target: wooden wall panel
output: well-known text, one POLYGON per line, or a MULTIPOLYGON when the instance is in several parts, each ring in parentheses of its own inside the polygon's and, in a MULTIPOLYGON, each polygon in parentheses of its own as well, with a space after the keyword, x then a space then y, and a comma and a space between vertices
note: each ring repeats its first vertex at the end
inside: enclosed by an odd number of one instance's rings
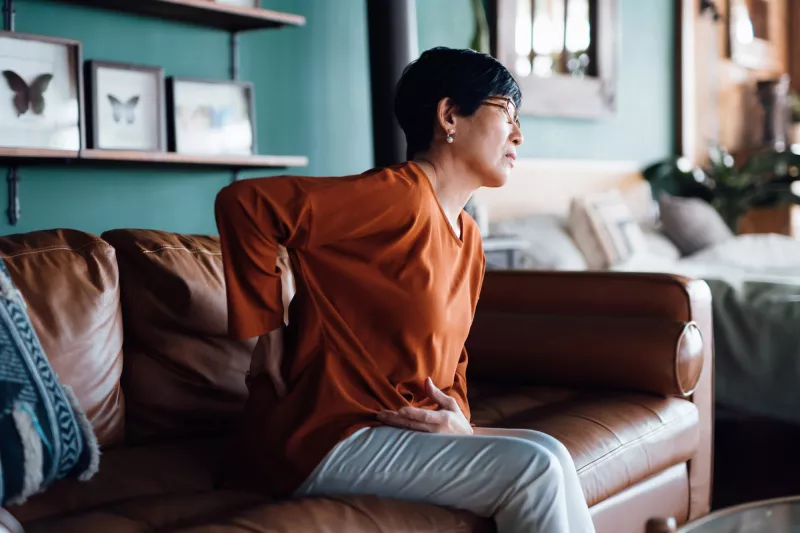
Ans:
MULTIPOLYGON (((678 123, 681 127, 678 146, 682 154, 699 163, 707 161, 707 148, 710 143, 719 143, 734 153, 756 147, 763 132, 763 113, 756 91, 756 81, 774 79, 789 71, 790 53, 788 44, 790 27, 787 21, 791 18, 800 21, 800 0, 780 0, 769 0, 769 29, 775 68, 763 70, 748 69, 731 60, 727 17, 730 0, 717 0, 713 2, 720 14, 719 20, 714 21, 710 11, 700 12, 701 0, 680 0, 679 34, 680 38, 680 60, 678 65, 681 75, 677 76, 681 101, 678 107, 681 116, 678 123)), ((798 65, 795 83, 800 84, 800 52, 792 58, 798 65)))

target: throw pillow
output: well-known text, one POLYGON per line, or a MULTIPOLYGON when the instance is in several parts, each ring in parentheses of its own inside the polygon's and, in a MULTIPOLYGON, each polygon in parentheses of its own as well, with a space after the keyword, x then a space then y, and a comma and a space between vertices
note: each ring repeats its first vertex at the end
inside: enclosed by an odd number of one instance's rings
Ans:
POLYGON ((641 230, 619 191, 614 189, 606 192, 575 198, 571 204, 568 223, 573 237, 591 269, 607 269, 629 259, 636 254, 646 251, 647 245, 641 230))
POLYGON ((643 231, 647 247, 647 251, 650 256, 663 258, 672 261, 680 259, 681 253, 677 246, 659 229, 650 229, 644 228, 643 231))
POLYGON ((99 449, 91 425, 69 387, 61 385, 46 357, 27 313, 23 297, 12 281, 6 266, 0 260, 0 504, 19 504, 35 493, 40 492, 56 480, 66 477, 77 477, 82 480, 90 479, 97 470, 99 463, 99 449))
POLYGON ((522 259, 520 268, 532 270, 572 270, 581 271, 587 269, 586 261, 570 235, 564 217, 551 214, 535 214, 493 222, 490 226, 489 235, 511 235, 521 238, 529 243, 529 247, 521 251, 522 259))
POLYGON ((733 234, 717 211, 708 203, 702 199, 677 197, 662 193, 659 198, 660 218, 663 232, 679 249, 684 256, 693 254, 707 247, 724 242, 732 238, 733 234))

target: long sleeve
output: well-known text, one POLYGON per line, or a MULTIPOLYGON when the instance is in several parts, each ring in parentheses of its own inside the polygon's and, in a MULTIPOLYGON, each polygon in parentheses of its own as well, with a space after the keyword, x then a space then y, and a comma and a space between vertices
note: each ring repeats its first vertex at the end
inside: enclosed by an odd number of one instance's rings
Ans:
MULTIPOLYGON (((447 392, 448 395, 454 398, 457 402, 467 420, 471 420, 471 413, 468 401, 466 373, 468 362, 468 356, 466 346, 462 350, 456 369, 453 386, 447 392)), ((476 272, 476 287, 473 298, 474 302, 472 312, 474 318, 476 308, 483 282, 486 263, 485 255, 480 253, 481 266, 476 272)))
POLYGON ((248 179, 231 184, 220 191, 215 202, 215 215, 221 243, 228 304, 228 327, 230 336, 240 339, 256 337, 280 327, 284 316, 279 268, 277 268, 278 245, 291 249, 303 249, 328 243, 337 239, 358 238, 391 225, 404 224, 410 213, 414 213, 413 199, 418 193, 404 177, 394 172, 386 172, 336 178, 314 178, 294 176, 248 179))
POLYGON ((468 358, 466 348, 463 348, 456 370, 453 386, 448 390, 447 394, 455 399, 467 420, 471 420, 471 413, 468 402, 467 393, 466 373, 468 358))

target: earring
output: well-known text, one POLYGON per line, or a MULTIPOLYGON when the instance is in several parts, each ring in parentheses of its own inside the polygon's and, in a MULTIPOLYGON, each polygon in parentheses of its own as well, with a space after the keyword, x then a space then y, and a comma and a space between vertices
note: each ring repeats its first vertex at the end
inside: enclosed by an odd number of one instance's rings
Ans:
POLYGON ((448 134, 446 138, 447 143, 452 144, 454 141, 453 133, 455 133, 455 130, 452 129, 448 131, 448 134))

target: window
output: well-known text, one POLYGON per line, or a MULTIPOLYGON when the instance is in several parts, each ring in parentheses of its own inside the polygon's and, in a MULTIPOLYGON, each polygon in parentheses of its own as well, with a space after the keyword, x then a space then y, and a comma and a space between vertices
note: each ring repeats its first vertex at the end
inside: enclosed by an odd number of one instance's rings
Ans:
POLYGON ((617 0, 495 0, 496 10, 495 17, 496 55, 511 71, 523 89, 522 113, 592 117, 607 114, 614 111, 614 101, 616 54, 616 34, 617 0))
POLYGON ((566 74, 574 76, 596 75, 596 61, 593 57, 591 11, 596 9, 597 0, 519 0, 517 4, 517 11, 515 35, 515 46, 517 57, 515 64, 515 74, 522 76, 534 75, 545 77, 555 74, 566 74))

